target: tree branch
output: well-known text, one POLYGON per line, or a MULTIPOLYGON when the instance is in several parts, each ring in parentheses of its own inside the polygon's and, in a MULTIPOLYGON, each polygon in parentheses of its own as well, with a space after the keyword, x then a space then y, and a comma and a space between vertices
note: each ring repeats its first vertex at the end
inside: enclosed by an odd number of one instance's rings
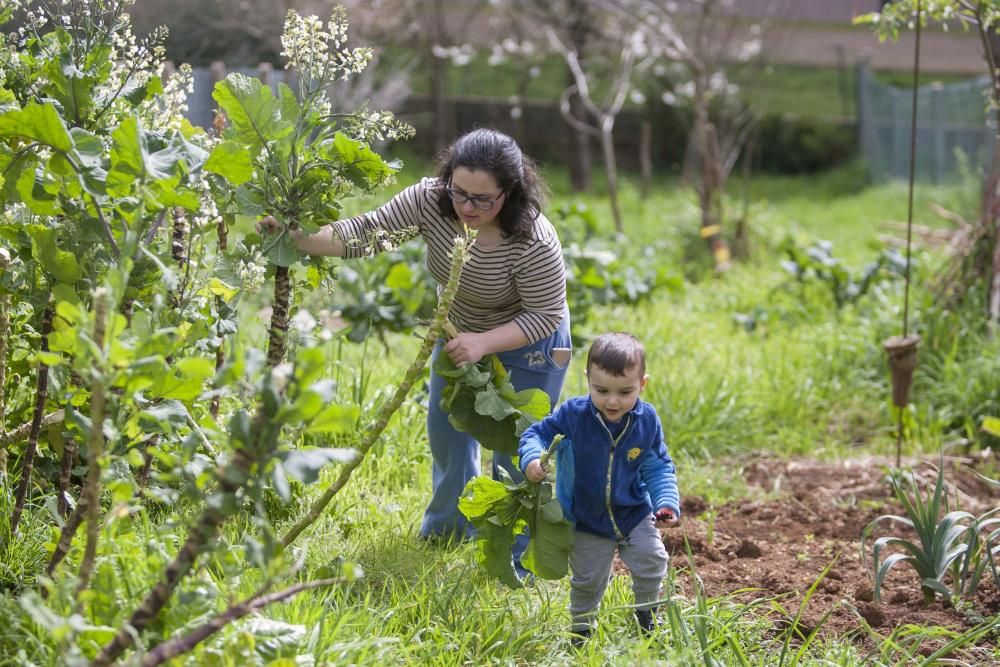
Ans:
POLYGON ((343 581, 343 578, 329 578, 296 584, 280 591, 266 595, 261 591, 250 598, 230 606, 226 611, 186 635, 163 642, 144 656, 140 664, 144 667, 155 667, 170 659, 191 651, 197 645, 233 621, 238 620, 271 604, 285 600, 305 591, 331 585, 343 581))

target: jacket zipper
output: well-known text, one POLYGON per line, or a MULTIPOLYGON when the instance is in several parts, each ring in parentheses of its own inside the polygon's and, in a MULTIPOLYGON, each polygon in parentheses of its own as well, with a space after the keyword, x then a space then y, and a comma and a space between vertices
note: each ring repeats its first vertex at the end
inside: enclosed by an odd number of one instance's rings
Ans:
POLYGON ((614 438, 602 418, 598 416, 598 420, 608 435, 611 443, 606 479, 606 485, 605 494, 606 506, 613 529, 618 539, 623 539, 624 537, 620 530, 614 517, 611 505, 612 480, 613 464, 615 450, 618 443, 626 434, 630 425, 632 415, 628 415, 623 429, 618 438, 614 438))

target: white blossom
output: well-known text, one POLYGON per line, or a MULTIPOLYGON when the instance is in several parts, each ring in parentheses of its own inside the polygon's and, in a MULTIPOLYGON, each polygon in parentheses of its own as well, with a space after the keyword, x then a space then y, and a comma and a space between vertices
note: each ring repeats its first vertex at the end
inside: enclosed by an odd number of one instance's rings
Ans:
POLYGON ((284 362, 275 366, 271 369, 271 386, 279 392, 284 390, 288 385, 293 375, 293 367, 291 363, 284 362))
POLYGON ((318 323, 315 317, 305 309, 301 309, 290 320, 289 325, 304 334, 309 333, 315 329, 318 323))

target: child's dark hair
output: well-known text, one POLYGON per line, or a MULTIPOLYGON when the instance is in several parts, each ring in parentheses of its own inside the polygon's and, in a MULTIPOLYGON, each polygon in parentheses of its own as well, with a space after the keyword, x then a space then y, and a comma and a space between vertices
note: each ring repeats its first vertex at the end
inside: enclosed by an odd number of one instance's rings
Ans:
POLYGON ((438 203, 441 214, 447 218, 457 219, 454 203, 444 188, 450 184, 454 170, 460 167, 487 172, 492 175, 505 195, 498 218, 501 231, 504 237, 525 235, 531 227, 532 222, 539 216, 545 200, 546 189, 533 161, 523 154, 517 142, 509 136, 494 129, 479 128, 461 136, 438 155, 439 168, 438 175, 441 185, 438 203))
POLYGON ((645 350, 642 343, 633 335, 626 332, 615 332, 603 334, 593 341, 588 353, 586 369, 590 370, 592 364, 615 376, 624 376, 638 366, 640 376, 645 376, 646 364, 645 350))

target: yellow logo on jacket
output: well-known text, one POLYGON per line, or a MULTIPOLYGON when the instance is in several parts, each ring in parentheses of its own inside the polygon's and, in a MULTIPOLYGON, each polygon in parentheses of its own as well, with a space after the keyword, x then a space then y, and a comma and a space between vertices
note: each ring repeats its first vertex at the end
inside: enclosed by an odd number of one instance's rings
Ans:
POLYGON ((627 456, 630 462, 636 460, 642 452, 641 448, 636 447, 629 450, 627 456))

